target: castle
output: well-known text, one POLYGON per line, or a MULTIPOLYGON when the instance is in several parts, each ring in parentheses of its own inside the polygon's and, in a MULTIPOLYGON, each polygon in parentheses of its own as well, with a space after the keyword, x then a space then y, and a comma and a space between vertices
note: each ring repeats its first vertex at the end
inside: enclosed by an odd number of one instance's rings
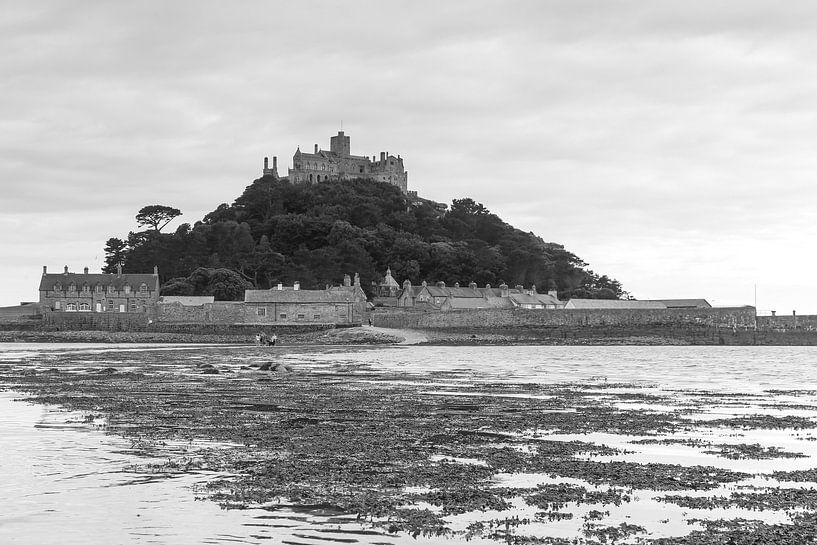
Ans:
MULTIPOLYGON (((289 169, 287 178, 293 183, 312 183, 359 178, 364 178, 396 185, 403 193, 407 194, 408 173, 404 167, 402 157, 391 155, 387 152, 381 152, 379 160, 375 157, 351 155, 350 138, 341 130, 337 135, 330 138, 330 151, 322 150, 315 144, 313 153, 304 153, 298 148, 293 157, 293 168, 289 169)), ((263 175, 278 178, 277 157, 273 157, 272 168, 269 168, 269 160, 265 156, 264 161, 263 175)))

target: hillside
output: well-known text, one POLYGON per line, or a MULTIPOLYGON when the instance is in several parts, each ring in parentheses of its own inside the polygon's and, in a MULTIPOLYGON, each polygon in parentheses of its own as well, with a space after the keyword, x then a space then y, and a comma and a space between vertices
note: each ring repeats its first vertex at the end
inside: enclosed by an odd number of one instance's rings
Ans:
POLYGON ((182 224, 171 234, 156 229, 130 233, 127 240, 109 239, 106 248, 106 270, 113 271, 120 262, 125 272, 142 272, 158 265, 165 294, 215 293, 218 299, 237 299, 246 287, 268 288, 280 282, 288 285, 298 280, 304 288, 316 288, 338 283, 346 273, 359 273, 364 290, 374 281, 379 282, 388 266, 400 284, 407 278, 414 284, 437 281, 486 284, 535 285, 542 291, 556 286, 561 298, 576 297, 614 298, 623 295, 619 282, 592 272, 583 261, 560 245, 512 227, 473 199, 454 200, 448 210, 443 210, 434 202, 406 197, 394 186, 365 179, 300 185, 265 177, 255 180, 231 205, 223 204, 193 225, 182 224))

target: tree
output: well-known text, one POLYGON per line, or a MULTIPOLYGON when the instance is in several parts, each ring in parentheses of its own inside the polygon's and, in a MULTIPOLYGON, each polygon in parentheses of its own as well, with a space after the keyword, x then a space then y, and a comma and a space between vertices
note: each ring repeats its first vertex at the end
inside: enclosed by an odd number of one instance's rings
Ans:
POLYGON ((116 272, 118 267, 124 265, 127 257, 128 244, 124 241, 118 238, 111 238, 106 241, 104 249, 105 255, 105 261, 106 265, 101 269, 105 273, 112 273, 116 272))
POLYGON ((157 233, 171 221, 182 214, 180 210, 172 207, 161 205, 151 205, 141 208, 135 217, 139 226, 151 226, 157 233))

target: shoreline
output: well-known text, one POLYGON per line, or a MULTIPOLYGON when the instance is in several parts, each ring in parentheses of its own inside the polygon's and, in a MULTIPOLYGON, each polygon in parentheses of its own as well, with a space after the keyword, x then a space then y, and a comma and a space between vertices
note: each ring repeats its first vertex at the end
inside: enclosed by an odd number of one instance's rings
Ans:
MULTIPOLYGON (((497 345, 502 346, 525 345, 574 346, 668 346, 713 345, 748 346, 759 345, 782 346, 817 346, 817 331, 763 331, 704 328, 690 329, 660 328, 604 328, 592 327, 561 329, 533 328, 501 329, 400 329, 366 326, 315 331, 287 333, 285 329, 277 331, 280 345, 294 346, 311 345, 391 345, 420 344, 433 346, 464 345, 497 345)), ((82 330, 9 329, 0 330, 0 343, 16 342, 49 343, 157 343, 255 345, 255 334, 182 333, 178 332, 82 330)))

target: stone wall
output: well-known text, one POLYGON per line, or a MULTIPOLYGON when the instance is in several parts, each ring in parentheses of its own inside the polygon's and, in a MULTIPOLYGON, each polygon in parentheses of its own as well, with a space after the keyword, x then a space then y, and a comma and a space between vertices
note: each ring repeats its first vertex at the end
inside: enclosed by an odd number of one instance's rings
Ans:
POLYGON ((364 318, 362 310, 365 303, 344 304, 302 303, 256 303, 234 302, 215 302, 197 306, 184 306, 178 303, 162 304, 157 305, 156 323, 222 324, 244 324, 267 325, 313 323, 338 325, 361 324, 364 318))
POLYGON ((97 330, 120 331, 141 331, 146 329, 151 321, 148 313, 128 313, 62 312, 46 312, 43 316, 43 325, 47 328, 51 328, 63 330, 97 330))
POLYGON ((730 308, 687 309, 650 309, 560 310, 496 309, 471 311, 433 312, 420 313, 396 311, 379 311, 372 314, 373 324, 381 327, 404 328, 457 328, 480 329, 524 327, 609 326, 625 326, 691 324, 727 328, 754 328, 754 307, 736 307, 730 308))
POLYGON ((780 315, 776 316, 758 316, 758 328, 764 330, 794 330, 817 331, 817 315, 780 315))

